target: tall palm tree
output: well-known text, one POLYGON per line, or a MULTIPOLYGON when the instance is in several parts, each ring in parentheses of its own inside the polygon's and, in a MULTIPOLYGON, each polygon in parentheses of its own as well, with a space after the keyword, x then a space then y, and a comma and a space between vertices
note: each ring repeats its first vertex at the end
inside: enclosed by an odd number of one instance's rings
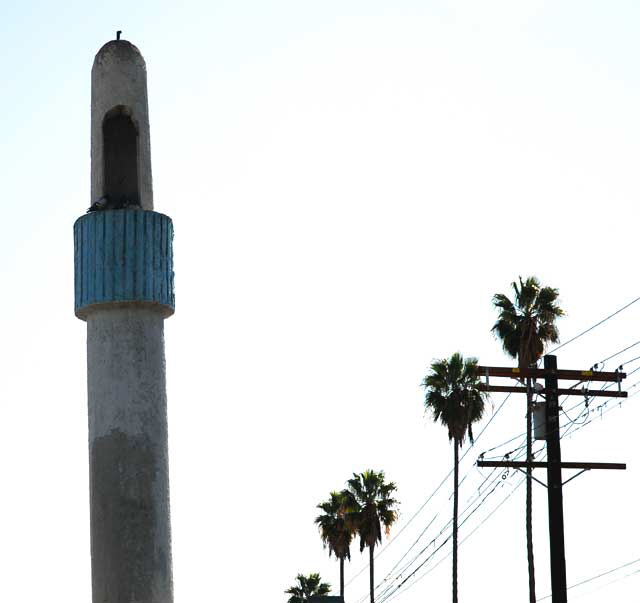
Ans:
POLYGON ((484 402, 486 394, 479 389, 480 380, 477 374, 477 358, 466 358, 456 352, 451 358, 434 361, 431 365, 431 372, 423 379, 423 385, 426 389, 424 408, 432 413, 434 420, 447 427, 449 440, 454 440, 454 478, 452 588, 453 603, 458 603, 457 573, 458 506, 458 483, 459 479, 458 468, 458 451, 468 435, 471 442, 473 442, 472 424, 481 419, 484 411, 484 402))
POLYGON ((283 592, 291 595, 288 600, 288 603, 307 603, 313 596, 320 595, 325 595, 330 592, 331 588, 330 584, 322 582, 319 573, 312 573, 307 576, 299 573, 296 577, 296 584, 283 592))
POLYGON ((381 540, 382 526, 388 536, 391 527, 398 517, 397 507, 399 502, 391 496, 397 489, 394 482, 385 482, 385 475, 383 471, 368 470, 358 474, 354 473, 352 478, 347 481, 347 487, 344 491, 347 526, 351 526, 357 533, 360 539, 360 552, 369 547, 370 579, 370 603, 374 603, 374 548, 381 540))
POLYGON ((340 565, 340 596, 344 598, 344 559, 350 559, 350 546, 353 536, 353 532, 347 524, 345 518, 345 498, 342 492, 332 491, 328 500, 316 505, 324 512, 316 517, 315 522, 318 526, 324 546, 329 549, 329 555, 334 554, 339 559, 340 565))
MULTIPOLYGON (((547 343, 557 343, 560 337, 554 321, 565 314, 557 302, 559 295, 558 289, 542 286, 537 278, 532 276, 523 281, 522 277, 511 285, 514 292, 514 301, 502 294, 495 294, 493 298, 494 307, 500 312, 492 330, 496 337, 501 341, 504 351, 513 358, 517 359, 520 368, 534 367, 543 354, 547 343)), ((526 472, 526 532, 530 603, 536 603, 532 532, 532 468, 528 466, 526 472)), ((526 378, 527 392, 527 463, 532 463, 532 379, 526 378)))

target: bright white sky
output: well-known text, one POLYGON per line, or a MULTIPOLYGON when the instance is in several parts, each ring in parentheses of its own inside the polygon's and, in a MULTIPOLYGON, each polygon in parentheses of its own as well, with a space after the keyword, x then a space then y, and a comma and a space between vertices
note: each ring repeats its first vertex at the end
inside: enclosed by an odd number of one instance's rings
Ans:
MULTIPOLYGON (((421 383, 431 361, 458 350, 493 365, 509 364, 489 331, 495 318, 490 298, 519 275, 537 274, 544 283, 559 288, 568 317, 559 324, 565 341, 640 295, 635 278, 640 151, 639 4, 632 2, 473 0, 456 2, 295 0, 187 2, 6 2, 0 8, 0 115, 3 214, 0 433, 3 484, 0 504, 2 600, 17 603, 51 600, 78 603, 90 601, 85 325, 73 316, 72 224, 89 205, 89 73, 95 52, 119 30, 141 49, 148 65, 155 208, 174 219, 177 312, 166 324, 175 601, 282 601, 297 572, 317 572, 338 587, 338 564, 323 550, 314 524, 315 506, 356 471, 381 468, 396 483, 402 506, 395 539, 377 560, 376 575, 382 580, 438 512, 438 517, 405 561, 433 540, 450 516, 451 481, 406 525, 450 469, 453 455, 445 430, 424 416, 421 383)), ((627 472, 590 472, 565 487, 567 570, 570 585, 640 557, 637 515, 640 453, 635 433, 640 413, 636 396, 563 441, 564 460, 628 462, 627 472)), ((523 486, 460 547, 460 600, 505 603, 527 600, 523 486)), ((560 368, 585 368, 640 339, 640 302, 557 353, 560 368)), ((471 467, 478 454, 524 431, 524 400, 510 399, 462 464, 461 506, 474 503, 486 472, 471 467)), ((636 603, 640 574, 623 579, 638 563, 572 590, 570 601, 636 603)), ((450 557, 394 599, 402 603, 445 601, 450 597, 450 557)), ((534 511, 538 596, 549 594, 546 491, 536 486, 534 511)), ((460 531, 463 539, 513 490, 520 478, 510 475, 460 531)), ((347 603, 358 603, 368 591, 366 570, 347 587, 347 603)), ((355 545, 347 580, 367 564, 355 545)), ((640 355, 640 345, 610 361, 607 370, 640 355)), ((416 576, 451 551, 447 544, 416 576)))

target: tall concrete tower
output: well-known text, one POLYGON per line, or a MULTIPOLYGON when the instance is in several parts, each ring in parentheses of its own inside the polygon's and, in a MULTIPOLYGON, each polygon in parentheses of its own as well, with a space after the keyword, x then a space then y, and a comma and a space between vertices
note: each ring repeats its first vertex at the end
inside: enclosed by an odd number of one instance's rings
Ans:
POLYGON ((92 69, 91 111, 91 210, 74 224, 75 272, 75 314, 87 323, 88 394, 92 585, 93 603, 169 603, 173 602, 169 495, 166 390, 163 321, 174 312, 173 264, 172 246, 173 226, 170 218, 153 210, 150 141, 145 61, 137 48, 126 40, 110 40, 97 52, 92 69))

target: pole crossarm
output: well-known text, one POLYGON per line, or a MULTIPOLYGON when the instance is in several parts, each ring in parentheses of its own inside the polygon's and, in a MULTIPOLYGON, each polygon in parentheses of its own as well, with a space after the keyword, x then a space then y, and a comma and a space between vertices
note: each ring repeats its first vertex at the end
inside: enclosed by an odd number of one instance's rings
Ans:
MULTIPOLYGON (((550 373, 548 370, 536 368, 502 367, 477 366, 477 372, 478 376, 509 377, 517 379, 529 377, 536 378, 543 378, 550 373)), ((612 372, 585 370, 557 370, 555 373, 556 378, 565 380, 617 382, 627 377, 626 373, 616 371, 612 372)))
MULTIPOLYGON (((626 470, 626 463, 568 462, 561 462, 559 466, 563 469, 581 469, 586 470, 595 469, 626 470)), ((548 468, 549 462, 532 462, 529 464, 525 461, 488 461, 478 460, 476 464, 479 467, 520 468, 525 468, 529 465, 533 468, 548 468)))
POLYGON ((584 395, 587 406, 589 397, 625 398, 629 395, 621 390, 621 382, 627 375, 619 370, 612 372, 585 370, 561 370, 557 368, 557 358, 553 355, 544 355, 543 368, 531 367, 499 367, 477 366, 476 377, 484 379, 484 383, 478 384, 478 389, 487 392, 527 393, 528 428, 527 435, 527 461, 486 461, 481 458, 476 462, 477 467, 512 468, 522 472, 526 469, 527 480, 533 479, 546 486, 549 512, 549 532, 552 603, 567 603, 567 592, 565 550, 562 469, 580 470, 565 483, 591 469, 626 469, 626 464, 616 463, 562 462, 560 442, 561 436, 559 396, 584 395), (532 461, 529 422, 532 399, 535 394, 544 394, 544 438, 546 442, 547 462, 536 462, 532 461), (586 386, 578 388, 578 384, 592 381, 617 383, 617 391, 596 390, 591 392, 586 386), (489 377, 511 378, 520 381, 519 385, 499 386, 489 384, 489 377), (544 468, 547 472, 547 485, 532 476, 533 468, 544 468), (571 388, 558 388, 558 380, 571 380, 579 382, 571 388), (538 382, 533 388, 530 380, 538 378, 544 381, 544 386, 538 382))
MULTIPOLYGON (((586 389, 564 388, 558 388, 556 391, 558 395, 576 395, 592 397, 624 398, 628 397, 628 393, 624 391, 590 390, 586 389)), ((478 384, 478 389, 482 391, 505 393, 527 393, 527 388, 523 386, 503 386, 483 384, 478 384)), ((534 392, 542 395, 546 394, 546 389, 534 392)))

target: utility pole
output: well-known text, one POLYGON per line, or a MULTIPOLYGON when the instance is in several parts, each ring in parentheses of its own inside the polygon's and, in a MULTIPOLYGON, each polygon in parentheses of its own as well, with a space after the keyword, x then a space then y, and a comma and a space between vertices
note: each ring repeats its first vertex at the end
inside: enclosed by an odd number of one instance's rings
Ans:
POLYGON ((562 469, 581 469, 580 473, 592 469, 626 469, 626 465, 616 463, 562 462, 561 456, 558 394, 626 398, 628 393, 620 390, 620 381, 626 377, 626 373, 565 370, 557 370, 557 358, 552 355, 545 355, 543 369, 532 368, 478 367, 478 374, 486 377, 486 383, 481 385, 482 390, 490 392, 507 392, 526 393, 527 388, 522 386, 495 386, 489 384, 489 377, 536 378, 544 378, 545 386, 541 393, 546 399, 546 423, 545 436, 547 447, 547 462, 491 461, 477 460, 477 467, 493 467, 522 469, 546 468, 548 497, 552 603, 567 603, 567 597, 562 486, 562 469), (611 392, 603 390, 592 391, 572 388, 564 389, 558 387, 558 379, 567 379, 581 381, 618 382, 618 391, 611 392))
MULTIPOLYGON (((550 556, 552 593, 559 593, 557 600, 562 603, 566 603, 566 571, 564 537, 562 477, 558 393, 557 362, 556 356, 546 355, 544 359, 546 403, 546 434, 547 456, 547 484, 549 519, 550 556)), ((553 601, 557 601, 555 595, 553 601)))

